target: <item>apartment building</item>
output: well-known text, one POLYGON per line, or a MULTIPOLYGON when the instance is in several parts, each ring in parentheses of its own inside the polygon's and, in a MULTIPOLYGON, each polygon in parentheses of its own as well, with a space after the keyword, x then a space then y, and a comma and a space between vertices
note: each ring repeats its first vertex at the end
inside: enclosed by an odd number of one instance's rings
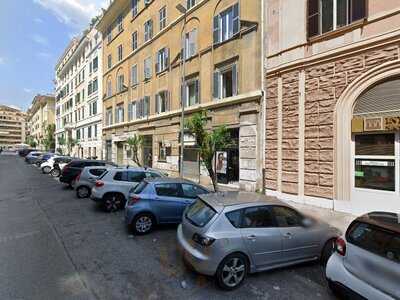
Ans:
POLYGON ((26 134, 26 114, 20 110, 16 108, 5 105, 0 105, 0 148, 5 149, 11 148, 16 146, 25 142, 26 134))
MULTIPOLYGON (((261 43, 261 1, 245 0, 198 0, 178 1, 174 0, 142 1, 115 0, 105 12, 97 27, 103 35, 103 101, 104 117, 103 138, 106 157, 119 164, 132 164, 130 150, 125 141, 131 136, 140 134, 144 141, 140 156, 143 164, 165 171, 174 176, 179 175, 180 145, 181 101, 184 105, 185 119, 194 113, 204 110, 208 112, 209 129, 222 125, 228 126, 231 136, 231 145, 222 151, 227 165, 218 174, 218 181, 252 191, 261 186, 262 146, 263 119, 261 82, 262 78, 261 43)), ((200 164, 197 146, 189 133, 184 133, 184 176, 207 184, 209 179, 205 170, 200 164)))
POLYGON ((30 130, 29 135, 36 143, 36 148, 43 150, 46 150, 43 140, 46 136, 48 128, 48 125, 52 125, 55 124, 55 99, 54 95, 36 95, 33 100, 31 105, 27 112, 27 117, 26 121, 30 130))
POLYGON ((103 159, 101 138, 102 126, 102 82, 101 78, 102 70, 102 40, 101 35, 93 26, 84 31, 81 37, 72 39, 70 43, 59 60, 56 66, 56 149, 62 149, 63 153, 69 153, 74 156, 85 158, 89 157, 103 159))
POLYGON ((357 214, 375 210, 400 212, 399 144, 400 114, 400 48, 400 6, 398 1, 363 0, 268 0, 264 2, 266 20, 264 41, 267 63, 265 76, 266 104, 266 157, 265 161, 267 193, 288 199, 357 214))

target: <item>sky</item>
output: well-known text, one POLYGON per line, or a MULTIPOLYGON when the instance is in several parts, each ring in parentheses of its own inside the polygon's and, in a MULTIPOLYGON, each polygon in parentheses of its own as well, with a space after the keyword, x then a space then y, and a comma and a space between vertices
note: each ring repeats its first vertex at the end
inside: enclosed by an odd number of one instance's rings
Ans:
POLYGON ((55 64, 72 37, 83 31, 88 25, 91 18, 100 13, 100 9, 107 6, 110 0, 0 0, 0 104, 12 105, 26 111, 36 94, 54 94, 55 64))

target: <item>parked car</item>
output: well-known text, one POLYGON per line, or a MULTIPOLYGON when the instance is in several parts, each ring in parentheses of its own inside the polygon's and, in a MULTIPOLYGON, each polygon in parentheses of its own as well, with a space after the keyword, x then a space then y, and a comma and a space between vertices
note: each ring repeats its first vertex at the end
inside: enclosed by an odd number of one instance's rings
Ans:
POLYGON ((81 172, 77 177, 73 184, 73 188, 76 190, 76 194, 78 198, 85 198, 89 197, 91 193, 91 189, 94 187, 97 180, 105 171, 111 167, 109 166, 89 166, 91 167, 87 167, 83 168, 81 172))
POLYGON ((199 199, 187 208, 184 213, 182 223, 178 228, 177 235, 179 246, 182 250, 184 259, 198 272, 205 275, 215 276, 218 284, 222 289, 231 290, 238 287, 244 280, 247 274, 296 264, 320 259, 324 263, 332 253, 334 242, 339 233, 338 230, 320 221, 307 217, 287 204, 273 197, 249 192, 223 192, 213 194, 199 195, 199 199))
POLYGON ((73 182, 80 173, 83 168, 89 166, 105 166, 106 162, 104 161, 94 160, 76 159, 65 165, 61 170, 61 174, 59 178, 61 182, 66 184, 72 187, 73 182))
POLYGON ((330 288, 336 293, 345 298, 358 299, 400 299, 400 214, 383 212, 372 212, 355 219, 349 226, 344 236, 337 239, 336 243, 335 252, 330 258, 326 267, 326 276, 330 288))
POLYGON ((35 162, 35 165, 38 167, 40 167, 43 162, 47 161, 47 160, 55 155, 56 154, 52 153, 48 152, 50 153, 44 153, 37 158, 35 162))
POLYGON ((44 153, 40 151, 33 151, 31 152, 25 156, 25 162, 27 162, 29 164, 35 164, 35 163, 39 157, 44 153))
POLYGON ((24 157, 26 157, 29 153, 33 151, 37 151, 36 149, 26 148, 24 149, 22 149, 18 151, 19 156, 24 157))
POLYGON ((112 212, 124 208, 126 202, 128 198, 130 190, 138 185, 144 178, 159 177, 163 177, 164 175, 156 170, 147 168, 129 167, 123 168, 119 167, 108 170, 104 173, 95 184, 96 185, 92 188, 91 197, 92 200, 102 205, 107 212, 112 212))
POLYGON ((55 163, 57 162, 57 163, 61 161, 63 159, 67 160, 70 157, 55 154, 46 161, 42 162, 40 166, 41 169, 44 174, 49 174, 53 168, 55 163))
POLYGON ((186 207, 194 202, 200 194, 207 194, 210 192, 206 188, 191 181, 177 178, 160 177, 145 179, 135 188, 131 190, 125 208, 125 223, 138 235, 149 233, 153 229, 156 224, 179 223, 182 221, 182 214, 186 207))
POLYGON ((75 158, 64 156, 63 157, 59 157, 55 159, 51 170, 50 169, 50 174, 54 177, 59 177, 63 168, 75 158))

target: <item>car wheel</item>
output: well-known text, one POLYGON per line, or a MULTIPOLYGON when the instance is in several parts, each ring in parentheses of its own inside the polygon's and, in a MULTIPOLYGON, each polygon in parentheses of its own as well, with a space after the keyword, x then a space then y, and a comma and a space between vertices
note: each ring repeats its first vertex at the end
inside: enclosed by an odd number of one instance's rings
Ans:
POLYGON ((155 218, 150 214, 141 214, 137 216, 136 216, 132 223, 132 228, 135 234, 139 235, 143 235, 148 233, 151 232, 154 227, 155 223, 155 218))
POLYGON ((240 286, 243 282, 248 272, 249 266, 247 258, 243 254, 239 253, 233 253, 225 258, 220 264, 217 270, 216 275, 217 284, 224 290, 232 290, 240 286))
POLYGON ((80 198, 86 198, 90 196, 90 189, 88 187, 84 186, 81 186, 77 188, 76 193, 77 197, 80 198))
POLYGON ((321 265, 325 267, 326 266, 329 259, 334 252, 335 248, 335 239, 329 239, 325 244, 322 251, 320 261, 321 265))
POLYGON ((60 175, 60 170, 56 169, 52 169, 50 173, 53 177, 59 177, 60 175))
POLYGON ((42 172, 45 174, 49 174, 51 170, 52 169, 48 166, 46 166, 42 168, 42 172))
POLYGON ((122 208, 123 204, 123 198, 121 195, 117 194, 109 194, 105 196, 104 207, 105 211, 110 212, 114 212, 122 208))

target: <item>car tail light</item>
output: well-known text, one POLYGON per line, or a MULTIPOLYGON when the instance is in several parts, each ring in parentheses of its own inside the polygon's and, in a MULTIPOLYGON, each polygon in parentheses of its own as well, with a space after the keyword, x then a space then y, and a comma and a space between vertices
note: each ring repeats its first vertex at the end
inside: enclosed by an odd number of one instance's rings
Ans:
POLYGON ((345 256, 346 252, 346 244, 344 239, 340 237, 338 239, 337 237, 335 244, 335 248, 336 252, 343 256, 345 256))
POLYGON ((97 180, 95 184, 96 187, 100 187, 104 186, 104 182, 100 180, 97 180))
POLYGON ((128 206, 131 206, 135 204, 140 201, 141 198, 139 196, 135 195, 134 195, 130 197, 128 204, 128 206))
POLYGON ((192 238, 192 240, 201 245, 206 247, 212 245, 215 240, 215 239, 208 237, 201 236, 200 234, 195 233, 192 238))
POLYGON ((80 177, 82 173, 82 171, 76 176, 75 180, 77 183, 80 179, 80 177))

